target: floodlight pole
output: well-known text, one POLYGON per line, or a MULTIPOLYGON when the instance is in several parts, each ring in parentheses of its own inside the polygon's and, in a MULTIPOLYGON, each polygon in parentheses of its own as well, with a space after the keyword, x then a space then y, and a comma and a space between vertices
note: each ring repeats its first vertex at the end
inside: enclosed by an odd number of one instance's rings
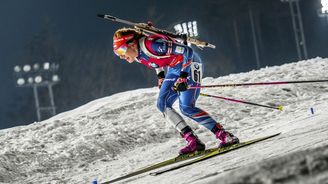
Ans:
POLYGON ((42 119, 42 112, 44 111, 51 112, 51 115, 54 116, 56 115, 56 107, 55 107, 53 91, 52 86, 56 83, 47 81, 48 82, 43 82, 40 84, 35 84, 20 86, 23 87, 32 87, 33 89, 34 98, 35 102, 35 107, 38 121, 41 121, 42 119), (49 96, 50 102, 50 106, 40 106, 40 102, 39 98, 38 87, 47 87, 48 89, 49 96))
POLYGON ((35 85, 33 85, 33 90, 35 102, 35 109, 36 107, 38 121, 41 121, 41 117, 40 106, 38 95, 37 86, 35 85))
POLYGON ((234 18, 233 24, 234 30, 235 42, 237 50, 237 58, 239 63, 242 63, 241 58, 242 58, 241 55, 241 48, 239 35, 238 28, 237 20, 235 19, 234 18))
POLYGON ((255 25, 254 20, 253 12, 252 7, 249 7, 249 16, 251 24, 252 31, 253 41, 254 48, 256 60, 257 69, 259 69, 261 67, 260 63, 259 50, 257 37, 255 25))
POLYGON ((291 17, 292 19, 293 29, 295 38, 296 46, 298 57, 299 60, 306 59, 308 59, 308 56, 306 42, 304 34, 303 24, 302 17, 299 4, 299 0, 281 0, 281 2, 288 2, 289 4, 291 17))
POLYGON ((56 109, 54 101, 54 97, 52 87, 53 85, 52 84, 48 84, 48 89, 50 98, 50 102, 52 110, 52 114, 53 116, 56 115, 56 109))
POLYGON ((52 116, 55 116, 56 114, 56 107, 55 107, 53 91, 52 86, 56 83, 49 81, 45 81, 47 82, 43 82, 40 84, 34 84, 32 85, 33 87, 35 99, 36 105, 37 114, 38 118, 38 121, 41 121, 42 119, 41 115, 43 111, 50 112, 52 116), (50 102, 50 106, 42 106, 41 108, 39 101, 37 89, 39 87, 47 87, 49 95, 50 102))
MULTIPOLYGON (((56 114, 56 109, 54 100, 54 96, 52 87, 59 82, 59 80, 58 76, 55 78, 48 78, 46 77, 46 80, 43 80, 37 81, 35 75, 36 76, 49 76, 46 74, 51 74, 49 73, 55 74, 55 73, 58 69, 58 64, 57 66, 54 62, 51 67, 52 68, 45 68, 41 70, 30 71, 28 70, 20 71, 20 69, 15 70, 17 69, 14 68, 16 77, 24 79, 24 76, 26 78, 30 78, 35 77, 33 81, 28 80, 28 83, 24 83, 25 79, 22 83, 18 83, 18 87, 31 87, 33 88, 33 92, 35 103, 35 107, 37 116, 37 120, 40 121, 42 120, 42 112, 47 112, 48 114, 47 115, 51 114, 53 116, 57 115, 56 114), (46 87, 48 90, 48 96, 50 101, 50 105, 48 101, 46 106, 41 106, 40 104, 40 100, 38 91, 39 90, 37 89, 42 87, 46 87)), ((54 75, 51 76, 54 77, 54 75)))

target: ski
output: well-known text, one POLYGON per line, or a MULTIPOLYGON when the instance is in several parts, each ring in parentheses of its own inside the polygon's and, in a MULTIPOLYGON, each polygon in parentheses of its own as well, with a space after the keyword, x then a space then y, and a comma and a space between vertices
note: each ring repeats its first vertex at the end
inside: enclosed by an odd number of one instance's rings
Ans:
MULTIPOLYGON (((106 182, 101 183, 103 184, 107 184, 112 183, 136 176, 147 172, 173 164, 180 162, 185 161, 199 157, 201 158, 212 155, 212 153, 219 153, 214 155, 213 156, 239 148, 248 145, 279 135, 280 133, 248 141, 225 148, 213 148, 207 149, 203 151, 199 151, 194 153, 181 155, 161 162, 156 164, 151 165, 149 166, 127 174, 106 182)), ((185 167, 181 165, 187 164, 186 163, 182 164, 177 166, 178 168, 173 167, 165 170, 162 170, 157 172, 149 173, 152 175, 156 175, 183 167, 185 167)), ((192 164, 191 162, 192 162, 198 160, 197 158, 196 160, 192 160, 188 165, 192 164)))
POLYGON ((165 169, 155 172, 150 173, 150 175, 154 176, 158 175, 171 171, 187 166, 200 162, 218 155, 226 153, 230 151, 234 150, 250 145, 267 139, 280 135, 280 133, 276 133, 278 134, 275 134, 259 138, 251 140, 237 144, 232 145, 227 147, 216 149, 213 151, 205 155, 195 159, 188 162, 183 163, 170 168, 165 169))
POLYGON ((183 161, 184 161, 201 156, 205 155, 217 150, 219 148, 211 148, 203 151, 200 151, 193 153, 188 154, 180 155, 171 159, 166 160, 161 162, 138 170, 122 176, 106 182, 102 183, 103 184, 113 183, 121 180, 125 179, 141 174, 145 173, 152 170, 167 166, 173 164, 183 161))

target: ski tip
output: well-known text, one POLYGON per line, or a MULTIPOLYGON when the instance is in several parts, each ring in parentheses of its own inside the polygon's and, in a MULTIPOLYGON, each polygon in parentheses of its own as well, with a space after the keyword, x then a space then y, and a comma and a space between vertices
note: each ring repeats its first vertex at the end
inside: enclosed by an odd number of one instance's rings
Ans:
POLYGON ((275 134, 272 136, 277 136, 283 133, 281 132, 279 132, 275 134))
POLYGON ((97 14, 97 17, 104 18, 105 18, 105 15, 101 14, 97 14))

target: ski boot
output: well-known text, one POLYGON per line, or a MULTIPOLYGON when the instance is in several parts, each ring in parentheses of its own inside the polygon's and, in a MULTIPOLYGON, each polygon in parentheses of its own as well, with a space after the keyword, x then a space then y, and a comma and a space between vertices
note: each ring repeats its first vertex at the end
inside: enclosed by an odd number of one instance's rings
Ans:
POLYGON ((216 138, 220 140, 219 146, 217 147, 221 148, 229 146, 234 144, 238 144, 239 143, 239 139, 231 133, 225 130, 224 129, 220 124, 217 124, 212 130, 212 131, 216 136, 216 138))
POLYGON ((188 127, 190 130, 185 133, 181 133, 181 136, 188 142, 187 146, 186 146, 179 151, 179 153, 180 155, 185 154, 192 153, 196 151, 201 151, 205 150, 205 144, 199 140, 197 136, 193 133, 191 129, 188 127))

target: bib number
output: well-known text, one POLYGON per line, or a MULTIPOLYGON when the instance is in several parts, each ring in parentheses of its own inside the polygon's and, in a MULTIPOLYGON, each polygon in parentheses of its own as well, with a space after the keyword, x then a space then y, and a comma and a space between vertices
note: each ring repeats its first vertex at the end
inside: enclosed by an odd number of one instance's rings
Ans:
POLYGON ((191 74, 192 80, 196 83, 201 84, 202 78, 202 64, 200 63, 193 62, 191 65, 191 74))

